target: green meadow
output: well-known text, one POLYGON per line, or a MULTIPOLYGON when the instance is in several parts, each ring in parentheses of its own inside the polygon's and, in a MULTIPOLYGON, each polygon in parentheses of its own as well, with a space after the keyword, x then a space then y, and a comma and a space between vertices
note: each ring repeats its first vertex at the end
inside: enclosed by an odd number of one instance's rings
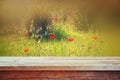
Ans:
POLYGON ((72 2, 64 2, 61 0, 55 1, 57 0, 29 0, 23 1, 25 0, 19 0, 17 3, 16 0, 4 0, 0 2, 1 4, 0 9, 1 7, 0 18, 1 23, 0 26, 0 56, 120 56, 120 52, 119 47, 120 47, 119 42, 120 41, 119 34, 118 23, 117 25, 105 20, 103 15, 99 16, 98 17, 96 12, 91 5, 93 5, 92 2, 86 1, 84 2, 81 0, 80 4, 72 2), (33 19, 30 19, 35 17, 30 17, 34 14, 38 14, 36 15, 41 16, 48 15, 44 17, 46 18, 50 17, 50 19, 52 23, 50 25, 51 29, 54 34, 54 36, 46 35, 41 39, 40 40, 36 39, 28 34, 27 35, 27 30, 26 26, 27 22, 28 21, 33 19), (88 10, 92 11, 92 15, 90 15, 90 22, 86 11, 88 10))

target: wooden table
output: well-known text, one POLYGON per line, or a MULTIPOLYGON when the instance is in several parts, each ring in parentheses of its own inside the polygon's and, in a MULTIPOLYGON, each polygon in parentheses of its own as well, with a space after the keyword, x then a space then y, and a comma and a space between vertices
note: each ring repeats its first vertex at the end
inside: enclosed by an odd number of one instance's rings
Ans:
POLYGON ((0 57, 0 80, 120 80, 120 57, 0 57))

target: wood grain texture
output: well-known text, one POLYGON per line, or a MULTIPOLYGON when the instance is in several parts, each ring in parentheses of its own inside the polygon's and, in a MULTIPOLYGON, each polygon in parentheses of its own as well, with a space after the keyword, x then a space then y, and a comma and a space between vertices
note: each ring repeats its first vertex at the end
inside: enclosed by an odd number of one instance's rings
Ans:
POLYGON ((116 71, 120 70, 120 57, 0 57, 0 71, 11 70, 104 70, 108 71, 109 70, 113 71, 117 70, 116 71))
POLYGON ((0 80, 120 80, 120 72, 118 71, 0 71, 0 80))

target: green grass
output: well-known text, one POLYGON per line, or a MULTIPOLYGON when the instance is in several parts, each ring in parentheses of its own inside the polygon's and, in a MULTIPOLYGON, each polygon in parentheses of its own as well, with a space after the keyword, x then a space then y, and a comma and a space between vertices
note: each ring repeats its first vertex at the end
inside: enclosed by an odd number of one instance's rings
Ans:
POLYGON ((112 37, 111 35, 114 33, 109 34, 110 36, 110 38, 108 37, 108 33, 102 32, 104 33, 100 33, 96 31, 96 33, 93 33, 92 29, 88 32, 84 32, 76 30, 74 26, 72 23, 68 23, 64 24, 58 21, 52 27, 52 32, 56 35, 56 39, 54 40, 50 40, 48 36, 41 41, 37 41, 32 37, 25 37, 25 28, 22 29, 24 30, 19 32, 21 33, 15 32, 5 32, 5 30, 0 31, 0 56, 120 56, 119 52, 119 48, 118 41, 119 43, 118 37, 115 33, 112 37), (68 39, 70 38, 74 38, 74 39, 71 43, 68 39), (99 38, 96 40, 94 40, 93 37, 96 36, 99 38), (23 51, 26 50, 27 50, 27 52, 23 51), (112 43, 113 42, 115 43, 112 43))
POLYGON ((104 45, 104 43, 101 43, 100 37, 97 41, 93 40, 93 36, 98 36, 99 38, 99 35, 95 34, 94 34, 91 32, 88 33, 82 33, 70 36, 68 37, 73 38, 74 38, 74 41, 70 42, 69 42, 67 38, 62 40, 47 40, 49 41, 43 40, 40 42, 35 41, 33 38, 30 39, 24 36, 24 34, 22 35, 13 34, 8 36, 9 37, 1 38, 1 40, 3 39, 6 43, 0 45, 0 55, 3 56, 100 56, 104 55, 102 53, 102 49, 104 45), (30 50, 28 52, 24 52, 25 48, 26 49, 30 50))

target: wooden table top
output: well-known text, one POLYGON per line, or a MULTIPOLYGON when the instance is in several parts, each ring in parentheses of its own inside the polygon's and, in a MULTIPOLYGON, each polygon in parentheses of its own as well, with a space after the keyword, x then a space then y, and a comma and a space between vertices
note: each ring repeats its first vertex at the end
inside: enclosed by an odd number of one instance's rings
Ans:
POLYGON ((37 70, 90 70, 88 71, 97 70, 102 70, 107 71, 111 70, 115 71, 116 69, 116 71, 120 70, 120 57, 0 57, 0 71, 9 70, 34 70, 32 71, 37 70))

